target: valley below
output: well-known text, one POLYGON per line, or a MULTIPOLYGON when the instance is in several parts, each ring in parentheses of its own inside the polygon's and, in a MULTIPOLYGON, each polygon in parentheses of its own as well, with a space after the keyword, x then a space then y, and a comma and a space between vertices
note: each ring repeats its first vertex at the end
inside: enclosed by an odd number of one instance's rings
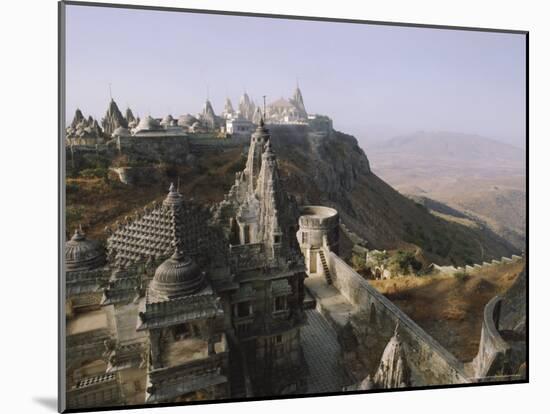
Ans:
POLYGON ((482 137, 447 133, 430 133, 422 132, 371 144, 367 147, 373 171, 381 177, 401 193, 410 197, 440 216, 451 220, 469 222, 473 225, 484 225, 506 240, 521 251, 525 246, 526 222, 526 175, 525 152, 519 148, 482 137))

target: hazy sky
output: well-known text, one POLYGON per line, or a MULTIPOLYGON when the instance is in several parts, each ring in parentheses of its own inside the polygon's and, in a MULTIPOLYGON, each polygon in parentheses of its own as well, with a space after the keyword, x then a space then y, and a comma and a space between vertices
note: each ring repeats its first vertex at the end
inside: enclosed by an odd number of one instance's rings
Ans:
POLYGON ((360 139, 425 130, 441 130, 479 134, 523 146, 525 138, 525 42, 524 35, 354 24, 304 21, 76 6, 67 6, 67 121, 71 120, 77 106, 87 115, 100 119, 107 109, 110 82, 113 96, 123 112, 128 104, 138 115, 164 116, 199 112, 208 94, 217 113, 222 111, 225 97, 229 95, 235 107, 244 90, 259 103, 265 94, 268 101, 291 96, 298 80, 308 112, 326 114, 332 117, 335 128, 355 135, 360 139))

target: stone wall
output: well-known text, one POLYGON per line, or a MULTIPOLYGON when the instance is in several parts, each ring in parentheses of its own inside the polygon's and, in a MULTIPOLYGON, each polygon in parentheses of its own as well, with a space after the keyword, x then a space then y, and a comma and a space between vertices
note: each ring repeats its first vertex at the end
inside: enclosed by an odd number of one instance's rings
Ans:
POLYGON ((490 262, 484 262, 480 264, 467 265, 463 267, 447 266, 442 266, 432 263, 433 269, 441 273, 446 274, 453 274, 459 272, 470 273, 481 269, 503 264, 506 264, 516 262, 522 260, 523 256, 513 255, 510 257, 503 257, 499 260, 494 259, 490 262))
POLYGON ((494 380, 496 374, 504 369, 505 361, 509 360, 509 355, 511 351, 510 347, 501 336, 498 330, 498 325, 502 301, 502 297, 496 296, 485 306, 483 318, 480 342, 478 354, 473 361, 473 367, 475 372, 475 376, 481 381, 488 380, 494 380))
POLYGON ((137 137, 130 136, 114 139, 107 144, 95 145, 75 145, 66 147, 68 163, 71 159, 78 159, 86 154, 98 155, 114 159, 117 155, 127 155, 130 160, 136 161, 159 162, 180 163, 190 154, 200 154, 206 152, 219 151, 249 145, 250 136, 242 136, 225 139, 218 138, 211 136, 179 136, 149 137, 145 136, 137 137))
POLYGON ((189 138, 185 136, 168 136, 164 137, 132 137, 120 138, 116 144, 121 154, 126 155, 132 161, 158 162, 177 163, 181 163, 190 152, 190 145, 189 138))
POLYGON ((237 147, 248 145, 250 141, 250 136, 236 136, 231 138, 226 139, 211 137, 189 137, 189 149, 191 153, 196 154, 207 152, 223 151, 225 149, 239 148, 237 147))
POLYGON ((367 241, 348 228, 345 223, 341 222, 340 223, 340 231, 349 239, 355 244, 353 245, 358 245, 364 248, 364 247, 368 245, 367 241))
POLYGON ((395 328, 398 323, 400 334, 408 349, 407 358, 413 372, 413 385, 428 384, 435 385, 465 383, 470 382, 464 371, 464 365, 429 335, 388 299, 378 292, 361 276, 334 253, 325 251, 334 285, 347 300, 357 308, 357 313, 360 317, 360 322, 353 330, 360 344, 376 341, 376 346, 369 346, 370 354, 381 354, 372 356, 372 361, 363 361, 367 366, 367 371, 372 374, 381 355, 383 348, 393 334, 395 328))

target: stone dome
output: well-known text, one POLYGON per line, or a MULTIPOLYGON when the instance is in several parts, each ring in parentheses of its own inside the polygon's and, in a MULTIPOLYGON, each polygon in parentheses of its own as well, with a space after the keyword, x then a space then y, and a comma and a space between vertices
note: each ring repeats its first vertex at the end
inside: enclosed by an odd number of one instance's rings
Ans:
POLYGON ((148 116, 140 120, 135 130, 136 133, 143 131, 155 131, 162 130, 162 128, 158 121, 151 117, 152 116, 148 116))
POLYGON ((173 255, 165 261, 156 269, 154 277, 151 283, 151 288, 153 292, 163 297, 170 298, 178 296, 193 294, 200 291, 204 284, 204 276, 195 262, 191 259, 184 256, 182 252, 176 249, 173 255))
POLYGON ((65 256, 66 270, 69 272, 92 270, 101 267, 105 262, 105 257, 104 252, 100 244, 95 241, 87 239, 81 229, 76 229, 74 234, 70 240, 65 243, 65 256))
POLYGON ((112 136, 115 137, 125 137, 130 136, 130 133, 127 128, 126 128, 119 126, 113 131, 112 136))
POLYGON ((161 125, 166 127, 167 126, 171 125, 172 121, 174 120, 171 114, 165 116, 160 123, 161 125))
POLYGON ((189 114, 184 114, 186 115, 183 115, 179 118, 178 123, 181 126, 192 126, 196 121, 197 123, 197 118, 189 114))

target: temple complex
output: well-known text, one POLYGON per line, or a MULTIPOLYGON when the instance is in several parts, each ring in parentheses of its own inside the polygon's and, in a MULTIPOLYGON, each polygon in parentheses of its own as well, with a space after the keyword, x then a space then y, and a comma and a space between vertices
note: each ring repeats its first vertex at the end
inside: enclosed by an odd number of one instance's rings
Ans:
POLYGON ((104 133, 108 136, 111 136, 114 130, 115 130, 119 127, 127 128, 128 126, 127 120, 124 118, 115 101, 111 98, 108 108, 104 117, 101 122, 104 133))
POLYGON ((66 140, 69 145, 93 145, 102 144, 104 141, 102 131, 97 121, 90 116, 87 118, 84 117, 80 109, 77 109, 70 125, 66 129, 66 140))
MULTIPOLYGON (((223 201, 208 209, 184 199, 172 184, 164 202, 145 207, 142 211, 109 229, 105 255, 95 242, 87 240, 79 229, 65 247, 69 295, 67 315, 71 319, 80 308, 95 312, 97 339, 93 356, 102 361, 97 371, 118 387, 117 399, 97 400, 97 404, 111 404, 117 401, 157 402, 301 393, 307 391, 307 374, 301 342, 301 329, 307 321, 303 307, 305 269, 297 238, 299 210, 295 200, 283 189, 269 133, 262 121, 252 136, 246 168, 236 176, 235 183, 223 201), (88 300, 79 297, 85 294, 92 295, 88 300)), ((80 406, 91 400, 80 398, 80 406)), ((151 118, 144 118, 140 123, 151 122, 151 118)))
POLYGON ((237 110, 233 106, 231 99, 227 98, 221 115, 216 115, 211 101, 207 98, 201 111, 195 115, 185 114, 176 118, 169 114, 160 119, 149 115, 142 118, 135 116, 132 110, 128 107, 123 115, 115 101, 111 98, 105 114, 101 121, 101 125, 91 117, 85 118, 78 108, 71 123, 66 129, 67 144, 79 146, 93 146, 115 142, 119 148, 122 142, 127 143, 137 142, 133 138, 165 138, 169 140, 174 137, 187 138, 188 136, 249 139, 262 120, 266 125, 308 125, 313 131, 332 132, 332 122, 329 117, 321 115, 309 115, 306 110, 301 90, 298 85, 290 99, 281 98, 269 103, 264 110, 252 100, 246 92, 241 96, 237 110))
POLYGON ((255 112, 256 106, 254 102, 250 98, 246 92, 244 92, 244 93, 239 100, 238 111, 239 112, 241 116, 250 121, 252 121, 254 112, 255 112))
POLYGON ((267 107, 266 122, 276 124, 308 123, 308 115, 306 111, 301 91, 299 87, 297 86, 292 98, 288 99, 281 98, 271 103, 267 107))
MULTIPOLYGON (((105 133, 128 140, 157 140, 161 136, 191 133, 219 128, 223 121, 232 135, 249 138, 244 169, 236 173, 234 182, 219 203, 204 206, 184 197, 173 183, 162 201, 147 205, 106 228, 106 245, 91 241, 79 227, 65 244, 67 356, 67 406, 76 408, 289 395, 468 383, 482 381, 521 378, 525 377, 525 273, 505 296, 492 299, 485 308, 478 355, 472 362, 461 362, 341 258, 341 231, 346 232, 339 211, 329 206, 299 204, 284 186, 267 119, 275 129, 310 128, 313 134, 333 126, 329 117, 308 116, 299 87, 289 101, 272 103, 264 115, 245 93, 236 112, 227 99, 222 118, 217 116, 208 100, 199 116, 185 115, 176 119, 169 114, 161 120, 148 116, 138 120, 128 108, 124 118, 112 100, 103 122, 105 133)), ((74 129, 87 120, 78 110, 70 127, 74 129)))

